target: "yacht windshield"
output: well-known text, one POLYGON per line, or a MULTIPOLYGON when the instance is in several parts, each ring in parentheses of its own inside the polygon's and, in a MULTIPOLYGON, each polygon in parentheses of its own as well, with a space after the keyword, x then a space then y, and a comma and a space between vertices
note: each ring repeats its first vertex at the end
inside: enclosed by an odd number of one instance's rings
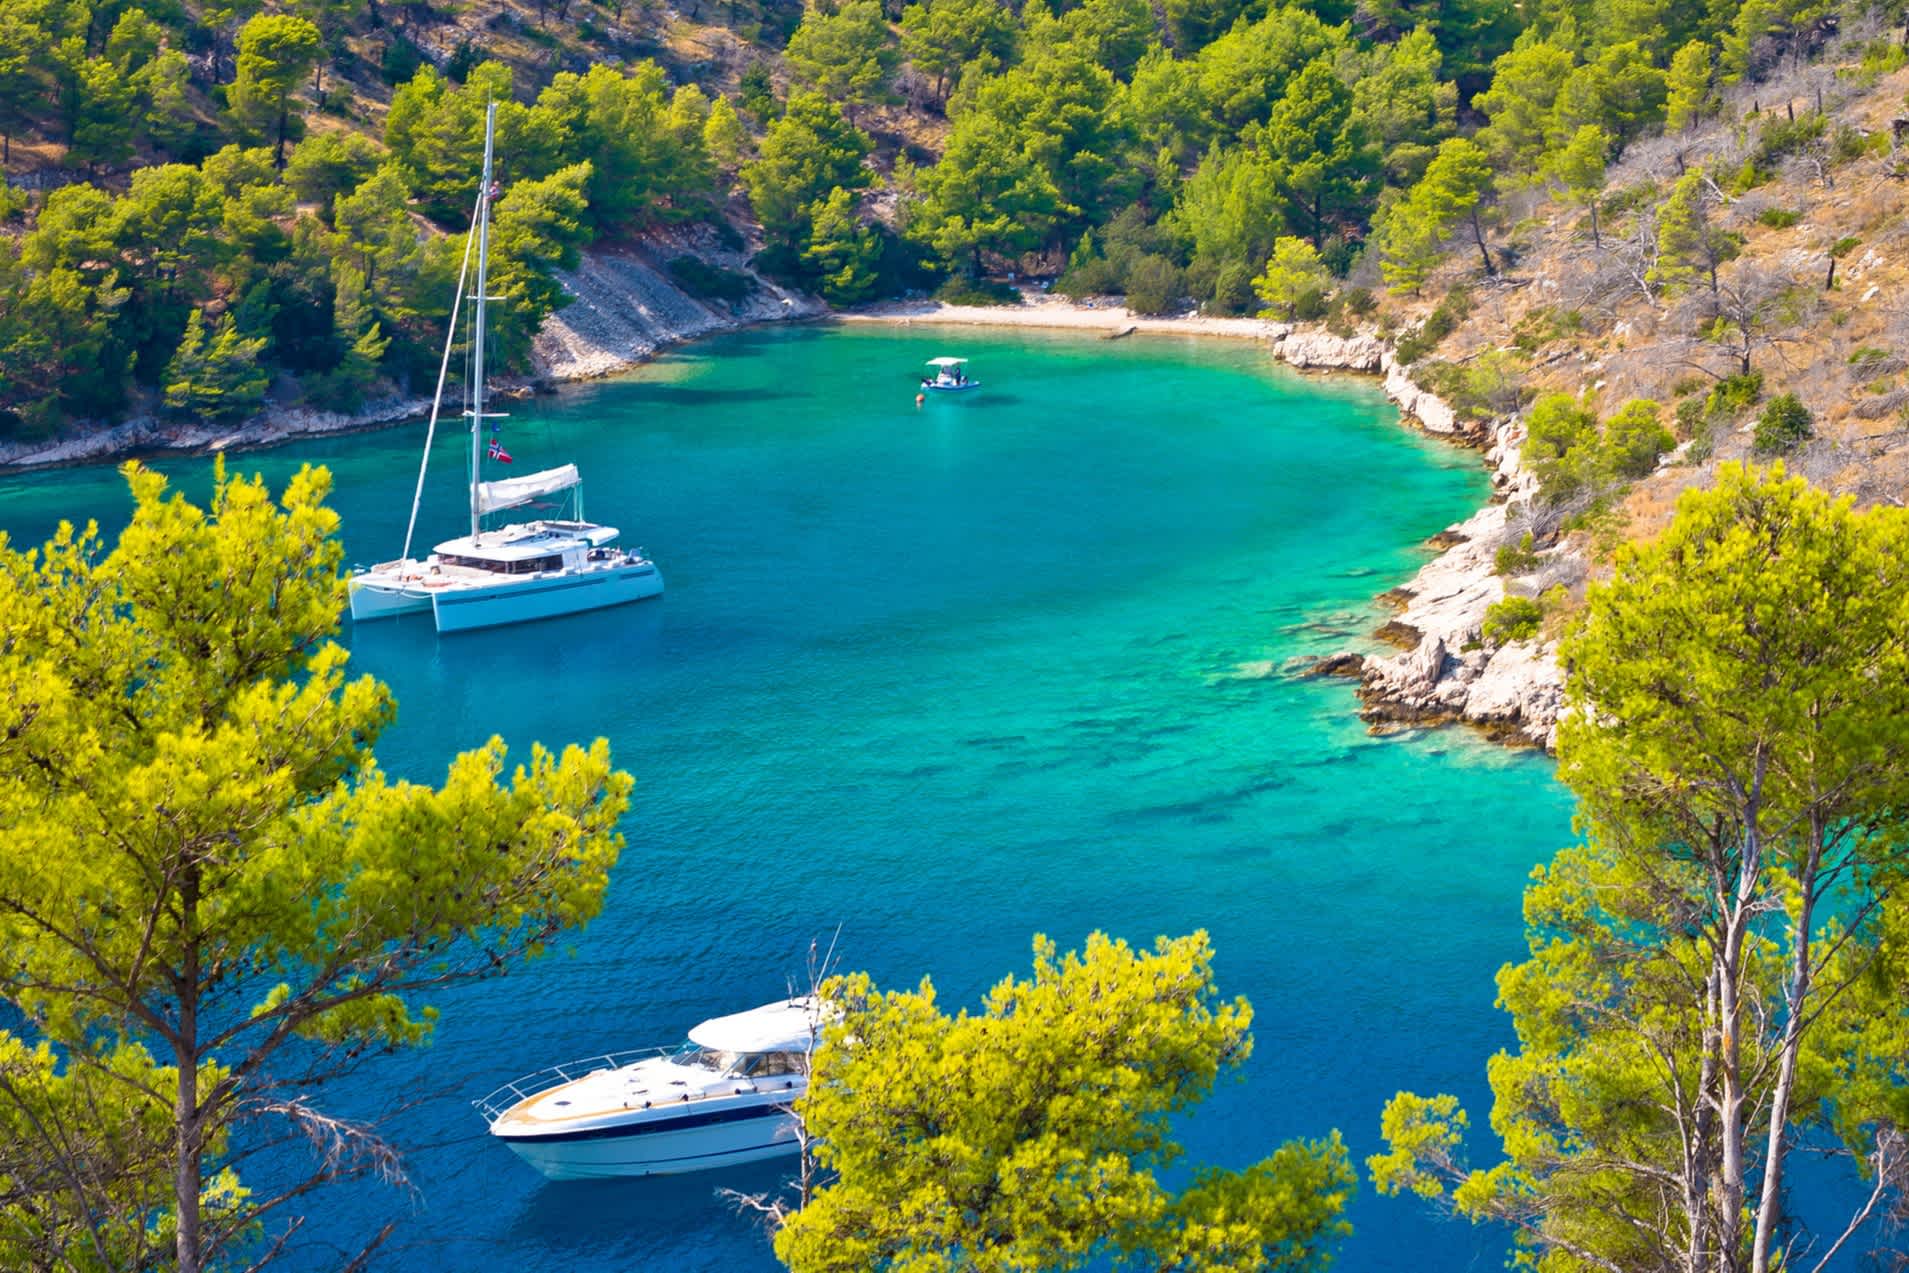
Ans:
POLYGON ((693 1043, 687 1043, 671 1058, 675 1064, 683 1067, 708 1070, 717 1074, 725 1074, 731 1071, 738 1059, 738 1053, 705 1048, 693 1043))

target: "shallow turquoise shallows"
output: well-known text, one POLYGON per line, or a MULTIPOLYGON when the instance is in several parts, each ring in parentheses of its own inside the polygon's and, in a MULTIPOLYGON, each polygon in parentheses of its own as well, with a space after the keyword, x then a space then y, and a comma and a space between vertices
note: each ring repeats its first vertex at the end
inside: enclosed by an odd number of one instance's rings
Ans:
MULTIPOLYGON (((434 1047, 371 1063, 326 1098, 348 1114, 394 1113, 387 1131, 410 1148, 415 1196, 364 1183, 323 1194, 302 1237, 305 1267, 336 1267, 342 1249, 397 1218, 379 1267, 409 1270, 750 1270, 775 1268, 762 1228, 711 1193, 716 1184, 766 1188, 777 1173, 550 1186, 487 1137, 467 1101, 517 1073, 597 1051, 675 1041, 692 1022, 775 998, 840 924, 840 958, 894 986, 931 975, 948 1005, 972 1004, 998 976, 1026 968, 1035 932, 1072 946, 1096 927, 1138 942, 1204 927, 1214 936, 1220 985, 1256 1007, 1255 1054, 1182 1128, 1192 1160, 1245 1166, 1287 1139, 1341 1129, 1358 1159, 1376 1150, 1380 1105, 1398 1088, 1458 1092, 1484 1121, 1483 1064, 1511 1035, 1493 1004, 1493 971, 1520 952, 1519 893, 1529 869, 1568 838, 1568 801, 1543 760, 1450 731, 1382 741, 1366 736, 1349 686, 1278 676, 1285 660, 1358 642, 1378 622, 1370 599, 1414 569, 1425 537, 1476 508, 1487 489, 1475 456, 1414 436, 1368 381, 1299 378, 1247 343, 812 327, 715 339, 664 359, 633 377, 518 408, 503 435, 520 471, 576 459, 586 477, 586 513, 650 549, 669 581, 659 603, 440 640, 425 616, 347 631, 356 667, 391 682, 401 709, 378 754, 393 774, 439 777, 452 753, 500 733, 517 749, 606 735, 638 782, 625 853, 603 916, 555 955, 448 996, 434 1047), (914 406, 916 369, 937 353, 968 354, 982 390, 914 406)), ((409 427, 236 457, 278 482, 300 462, 331 466, 349 558, 366 563, 396 555, 422 431, 409 427)), ((1361 1187, 1339 1269, 1458 1270, 1497 1266, 1499 1242, 1361 1187)), ((0 481, 0 526, 29 541, 64 516, 122 524, 128 499, 108 467, 0 481)), ((442 440, 424 513, 424 545, 462 532, 461 437, 442 440)), ((196 498, 209 486, 209 460, 161 463, 196 498)))

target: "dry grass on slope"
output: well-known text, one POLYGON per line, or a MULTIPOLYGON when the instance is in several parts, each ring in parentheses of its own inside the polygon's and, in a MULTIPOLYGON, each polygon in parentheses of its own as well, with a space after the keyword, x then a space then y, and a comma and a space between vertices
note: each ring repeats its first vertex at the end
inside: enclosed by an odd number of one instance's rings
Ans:
MULTIPOLYGON (((1739 314, 1748 328, 1750 364, 1763 375, 1763 398, 1794 392, 1815 416, 1815 436, 1786 460, 1818 484, 1869 502, 1909 499, 1909 137, 1893 139, 1892 124, 1906 112, 1909 68, 1864 83, 1851 74, 1855 51, 1840 69, 1833 59, 1730 93, 1720 119, 1693 133, 1635 142, 1608 174, 1600 245, 1593 243, 1585 211, 1537 191, 1506 199, 1500 238, 1513 264, 1496 280, 1481 277, 1476 254, 1457 248, 1425 301, 1387 307, 1401 326, 1431 309, 1431 298, 1460 283, 1470 290, 1471 313, 1433 356, 1463 364, 1505 349, 1530 393, 1589 393, 1602 417, 1638 396, 1663 403, 1667 424, 1680 401, 1703 400, 1720 378, 1740 371, 1742 352, 1699 331, 1719 308, 1739 314), (1712 224, 1742 238, 1740 252, 1718 270, 1719 301, 1704 280, 1679 290, 1651 283, 1658 209, 1683 171, 1701 166, 1714 180, 1712 224), (1827 122, 1824 139, 1769 162, 1770 178, 1756 183, 1740 177, 1770 123, 1809 117, 1820 99, 1827 122)), ((1599 536, 1577 534, 1595 558, 1606 557, 1618 536, 1647 537, 1667 521, 1679 490, 1708 482, 1718 462, 1750 457, 1757 407, 1679 429, 1680 448, 1650 477, 1636 483, 1599 536)))

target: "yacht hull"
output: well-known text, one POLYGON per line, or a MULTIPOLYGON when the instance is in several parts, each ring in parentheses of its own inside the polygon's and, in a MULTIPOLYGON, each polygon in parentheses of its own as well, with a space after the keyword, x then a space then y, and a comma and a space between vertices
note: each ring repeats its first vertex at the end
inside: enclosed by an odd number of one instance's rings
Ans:
POLYGON ((350 612, 355 623, 397 616, 406 613, 420 613, 433 609, 430 596, 414 586, 408 587, 400 582, 360 576, 351 579, 349 583, 350 612))
POLYGON ((580 574, 533 578, 490 586, 447 589, 430 594, 426 603, 433 609, 439 633, 473 630, 550 618, 645 600, 663 594, 663 578, 653 563, 588 570, 580 574))
POLYGON ((680 1174, 717 1169, 794 1154, 799 1148, 796 1119, 780 1105, 758 1105, 667 1120, 543 1136, 501 1136, 516 1154, 550 1180, 566 1180, 680 1174))

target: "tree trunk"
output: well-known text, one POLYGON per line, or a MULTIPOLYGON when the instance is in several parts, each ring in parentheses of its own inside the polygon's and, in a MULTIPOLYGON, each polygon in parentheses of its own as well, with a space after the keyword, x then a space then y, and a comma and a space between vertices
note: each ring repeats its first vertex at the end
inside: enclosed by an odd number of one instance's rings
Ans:
POLYGON ((177 1273, 203 1273, 203 1258, 200 1206, 202 1187, 201 1151, 204 1138, 197 1083, 197 1025, 198 955, 195 939, 199 878, 197 866, 187 866, 180 883, 180 911, 186 938, 186 957, 175 987, 178 994, 179 1012, 177 1032, 173 1042, 177 1073, 176 1085, 174 1191, 177 1216, 175 1249, 177 1273))
MULTIPOLYGON (((1743 1007, 1735 973, 1727 966, 1720 970, 1721 1053, 1719 1071, 1722 1086, 1719 1097, 1720 1165, 1715 1201, 1717 1240, 1716 1273, 1736 1273, 1738 1252, 1741 1246, 1742 1209, 1746 1193, 1745 1180, 1743 1108, 1746 1097, 1742 1088, 1740 1030, 1743 1007)), ((1742 945, 1741 914, 1731 919, 1726 938, 1725 964, 1739 961, 1742 945)))
POLYGON ((282 103, 277 128, 277 135, 274 153, 274 168, 282 171, 284 167, 284 149, 288 125, 289 111, 289 96, 282 103))
POLYGON ((1315 192, 1312 209, 1312 217, 1314 224, 1313 246, 1316 252, 1323 249, 1322 193, 1315 192))
POLYGON ((1711 1139, 1714 1125, 1714 1109, 1709 1100, 1717 1076, 1717 1060, 1715 1027, 1719 1020, 1717 970, 1713 967, 1705 983, 1705 1037, 1695 1098, 1691 1142, 1686 1151, 1685 1204, 1690 1229, 1685 1258, 1685 1273, 1704 1273, 1711 1227, 1707 1201, 1708 1187, 1715 1160, 1711 1139))
POLYGON ((315 102, 315 109, 322 112, 324 107, 323 72, 324 68, 323 61, 321 60, 314 65, 314 77, 313 90, 315 102))
POLYGON ((1720 1168, 1715 1200, 1717 1231, 1716 1273, 1739 1273, 1741 1268, 1743 1209, 1746 1196, 1746 1135, 1744 1109, 1748 1096, 1743 1084, 1741 1033, 1745 1008, 1741 994, 1744 945, 1753 916, 1752 908, 1761 874, 1759 816, 1764 760, 1760 756, 1750 792, 1745 800, 1744 841, 1732 898, 1718 897, 1725 911, 1722 947, 1716 957, 1720 1012, 1719 1109, 1720 1168))
POLYGON ((1601 249, 1601 241, 1599 228, 1597 198, 1594 192, 1589 202, 1589 208, 1594 244, 1594 248, 1601 249))
POLYGON ((1829 261, 1828 270, 1823 290, 1828 291, 1833 289, 1837 262, 1836 258, 1832 256, 1829 261))
POLYGON ((1815 816, 1811 816, 1811 846, 1798 883, 1799 905, 1792 932, 1793 959, 1791 980, 1786 993, 1786 1019, 1779 1072, 1771 1102, 1771 1115, 1752 1250, 1753 1273, 1769 1273, 1776 1226, 1781 1218, 1783 1172, 1787 1150, 1787 1125, 1800 1049, 1801 1025, 1812 979, 1811 928, 1824 831, 1815 816))
POLYGON ((1470 215, 1470 222, 1473 229, 1476 242, 1483 258, 1484 266, 1487 275, 1495 276, 1497 272, 1487 247, 1480 220, 1476 203, 1474 203, 1470 215))

